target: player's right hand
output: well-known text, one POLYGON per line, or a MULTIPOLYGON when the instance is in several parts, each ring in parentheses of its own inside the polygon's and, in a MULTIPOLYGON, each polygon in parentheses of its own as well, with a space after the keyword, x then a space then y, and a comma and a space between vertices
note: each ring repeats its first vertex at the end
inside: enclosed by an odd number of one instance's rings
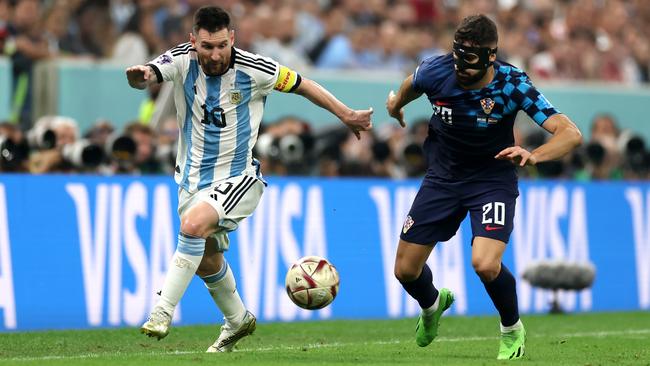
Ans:
POLYGON ((390 116, 394 118, 400 123, 401 127, 406 127, 406 124, 404 120, 404 115, 403 108, 397 109, 397 98, 393 90, 391 90, 388 95, 388 97, 386 101, 386 105, 387 111, 390 116))
POLYGON ((350 113, 341 119, 344 124, 354 133, 359 141, 361 137, 360 131, 368 131, 372 128, 372 124, 371 117, 374 109, 370 108, 366 110, 351 110, 350 113))
POLYGON ((151 67, 144 65, 135 65, 137 66, 132 66, 126 69, 126 73, 129 84, 134 87, 142 89, 147 86, 145 85, 153 78, 153 73, 151 67))
POLYGON ((533 154, 527 150, 519 146, 513 146, 504 149, 498 153, 495 157, 495 159, 500 160, 509 160, 514 164, 522 167, 526 165, 530 165, 533 166, 537 164, 537 160, 533 154))

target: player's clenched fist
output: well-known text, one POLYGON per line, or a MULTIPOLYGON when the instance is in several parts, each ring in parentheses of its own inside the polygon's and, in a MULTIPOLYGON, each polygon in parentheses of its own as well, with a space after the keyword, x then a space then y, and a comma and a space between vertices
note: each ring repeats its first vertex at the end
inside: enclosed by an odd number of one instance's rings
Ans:
POLYGON ((127 79, 130 86, 140 89, 144 89, 152 79, 154 76, 152 70, 149 66, 143 65, 137 65, 127 68, 126 71, 127 79))

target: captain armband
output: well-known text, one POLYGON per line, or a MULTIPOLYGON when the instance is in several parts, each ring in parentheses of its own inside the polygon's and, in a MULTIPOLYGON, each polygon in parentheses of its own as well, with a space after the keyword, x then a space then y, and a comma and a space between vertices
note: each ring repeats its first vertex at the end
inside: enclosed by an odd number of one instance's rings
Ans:
POLYGON ((292 92, 300 85, 301 81, 301 76, 295 71, 285 66, 280 65, 280 69, 278 75, 274 88, 275 90, 283 92, 292 92))

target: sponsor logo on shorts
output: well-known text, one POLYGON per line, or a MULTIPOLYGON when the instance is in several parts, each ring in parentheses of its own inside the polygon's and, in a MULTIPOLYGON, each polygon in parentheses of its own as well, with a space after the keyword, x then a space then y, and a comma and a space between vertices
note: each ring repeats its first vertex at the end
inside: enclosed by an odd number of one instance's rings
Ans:
POLYGON ((410 215, 408 215, 403 225, 403 232, 405 235, 410 228, 411 228, 414 223, 414 221, 410 215))
POLYGON ((488 225, 485 226, 485 230, 490 231, 499 230, 505 228, 502 226, 492 226, 488 224, 488 225))

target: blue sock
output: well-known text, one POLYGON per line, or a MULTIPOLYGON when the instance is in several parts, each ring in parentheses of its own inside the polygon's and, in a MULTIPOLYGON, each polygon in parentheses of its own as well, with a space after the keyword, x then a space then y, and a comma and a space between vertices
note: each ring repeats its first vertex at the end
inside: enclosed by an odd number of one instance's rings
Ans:
POLYGON ((504 264, 502 263, 500 272, 494 280, 490 282, 483 282, 484 286, 492 301, 499 313, 501 318, 501 324, 504 326, 510 326, 515 324, 519 319, 518 307, 515 278, 504 264))
POLYGON ((432 283, 432 273, 427 264, 425 264, 420 275, 416 280, 407 282, 400 282, 409 295, 418 301, 421 308, 425 309, 432 306, 438 296, 438 291, 432 283))

